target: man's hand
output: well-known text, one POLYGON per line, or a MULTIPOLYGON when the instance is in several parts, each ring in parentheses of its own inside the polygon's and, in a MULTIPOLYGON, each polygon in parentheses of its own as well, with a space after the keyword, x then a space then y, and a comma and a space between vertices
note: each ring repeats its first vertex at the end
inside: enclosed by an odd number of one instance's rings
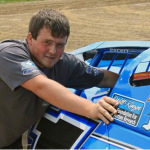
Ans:
POLYGON ((110 120, 112 122, 114 120, 110 113, 117 114, 117 110, 114 107, 119 105, 118 101, 117 101, 112 98, 105 96, 103 98, 96 103, 93 103, 92 109, 90 111, 91 115, 90 117, 94 119, 100 119, 106 123, 107 124, 109 124, 110 120))

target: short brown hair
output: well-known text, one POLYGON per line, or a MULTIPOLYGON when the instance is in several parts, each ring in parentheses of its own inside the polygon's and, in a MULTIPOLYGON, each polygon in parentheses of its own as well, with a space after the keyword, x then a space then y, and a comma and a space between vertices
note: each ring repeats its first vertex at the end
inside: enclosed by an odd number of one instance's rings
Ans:
POLYGON ((70 27, 68 19, 67 20, 66 16, 59 12, 55 10, 49 9, 45 9, 41 10, 31 18, 29 26, 29 32, 31 32, 33 38, 36 39, 38 35, 40 30, 45 26, 46 28, 50 29, 51 33, 53 37, 63 37, 67 36, 68 37, 70 33, 70 27))

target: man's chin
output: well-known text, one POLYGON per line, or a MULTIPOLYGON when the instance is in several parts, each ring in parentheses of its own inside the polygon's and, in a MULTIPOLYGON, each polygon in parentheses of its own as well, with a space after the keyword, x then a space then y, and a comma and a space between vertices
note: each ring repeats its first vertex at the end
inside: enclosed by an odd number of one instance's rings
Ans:
POLYGON ((45 64, 44 67, 49 68, 51 68, 55 65, 53 64, 45 64))
POLYGON ((56 61, 50 62, 47 61, 39 63, 42 67, 43 68, 51 68, 58 62, 56 61))

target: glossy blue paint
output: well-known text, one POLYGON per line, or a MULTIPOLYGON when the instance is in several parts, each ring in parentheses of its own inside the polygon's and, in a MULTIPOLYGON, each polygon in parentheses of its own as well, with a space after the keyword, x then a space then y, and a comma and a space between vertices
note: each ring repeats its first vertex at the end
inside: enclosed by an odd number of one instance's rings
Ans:
MULTIPOLYGON (((109 41, 103 42, 97 42, 76 50, 71 53, 75 55, 97 49, 97 55, 86 62, 91 64, 90 65, 116 72, 120 74, 120 76, 117 82, 111 92, 109 96, 114 98, 119 101, 118 110, 119 114, 113 116, 115 121, 108 125, 104 124, 101 120, 94 120, 73 114, 62 110, 58 115, 54 115, 55 112, 48 111, 45 113, 57 117, 62 114, 64 117, 68 116, 74 120, 78 122, 73 124, 76 126, 81 123, 85 125, 85 128, 91 127, 87 131, 84 136, 79 136, 77 140, 75 145, 71 147, 78 149, 150 149, 150 89, 150 85, 135 86, 135 84, 132 84, 132 76, 134 73, 150 71, 150 41, 109 41), (107 53, 115 53, 115 56, 110 60, 104 59, 104 55, 107 53), (118 54, 127 54, 125 59, 116 59, 118 54), (130 54, 135 54, 139 55, 134 58, 130 58, 130 54)), ((110 89, 108 88, 100 88, 95 87, 81 91, 78 91, 73 89, 69 89, 78 95, 87 99, 95 103, 103 96, 108 94, 110 89)), ((36 137, 36 133, 32 132, 28 135, 34 134, 36 137)), ((71 124, 73 122, 68 120, 71 124)))

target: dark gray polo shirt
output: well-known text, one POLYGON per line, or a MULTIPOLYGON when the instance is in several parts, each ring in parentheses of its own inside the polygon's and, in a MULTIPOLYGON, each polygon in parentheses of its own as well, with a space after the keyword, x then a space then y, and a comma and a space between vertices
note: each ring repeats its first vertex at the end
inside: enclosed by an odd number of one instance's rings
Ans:
POLYGON ((47 103, 43 103, 44 101, 33 93, 27 90, 20 86, 24 82, 40 74, 45 74, 49 78, 54 80, 67 87, 79 89, 83 89, 98 85, 101 81, 104 74, 102 70, 89 66, 72 55, 64 52, 61 58, 56 65, 52 68, 39 68, 35 65, 33 61, 29 50, 26 41, 7 40, 0 43, 0 148, 6 146, 10 145, 12 143, 24 133, 29 127, 37 122, 41 117, 44 113, 47 107, 47 103))

